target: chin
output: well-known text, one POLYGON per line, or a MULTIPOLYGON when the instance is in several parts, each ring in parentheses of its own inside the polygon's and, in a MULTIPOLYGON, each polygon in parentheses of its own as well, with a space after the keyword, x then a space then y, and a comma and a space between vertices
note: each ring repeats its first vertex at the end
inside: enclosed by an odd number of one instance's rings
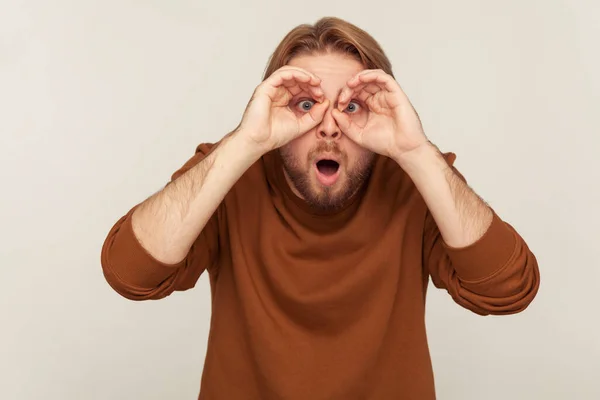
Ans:
POLYGON ((332 211, 339 208, 363 186, 369 177, 373 163, 373 155, 369 153, 362 154, 350 165, 350 158, 346 153, 339 150, 328 151, 318 148, 308 153, 305 162, 299 161, 305 157, 300 157, 288 148, 280 149, 287 180, 295 193, 314 208, 326 211, 332 211))
POLYGON ((357 188, 351 188, 348 182, 347 177, 344 171, 340 169, 334 174, 324 176, 320 176, 318 171, 311 171, 307 174, 310 175, 306 181, 312 182, 310 186, 300 187, 296 187, 303 199, 309 203, 314 208, 321 211, 334 211, 342 207, 346 202, 355 192, 357 188))

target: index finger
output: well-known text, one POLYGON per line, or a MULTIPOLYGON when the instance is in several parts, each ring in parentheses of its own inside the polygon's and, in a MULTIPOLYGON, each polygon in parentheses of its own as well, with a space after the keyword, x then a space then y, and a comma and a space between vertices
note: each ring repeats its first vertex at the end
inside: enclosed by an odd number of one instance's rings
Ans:
POLYGON ((285 65, 274 72, 268 79, 274 78, 277 81, 277 77, 281 76, 288 80, 295 78, 302 82, 308 83, 312 85, 318 85, 322 82, 320 78, 314 74, 304 69, 297 67, 285 65), (309 77, 311 79, 306 79, 305 77, 309 77))
POLYGON ((323 92, 320 86, 320 79, 307 71, 293 67, 289 67, 285 68, 282 68, 276 71, 261 84, 261 90, 268 94, 272 100, 279 89, 286 89, 292 96, 296 95, 300 91, 305 88, 317 98, 317 100, 321 101, 323 97, 323 92))
POLYGON ((364 70, 359 73, 352 78, 347 82, 347 86, 351 88, 356 87, 362 83, 369 83, 376 84, 386 90, 392 92, 397 92, 401 91, 400 86, 392 76, 386 73, 382 70, 364 70))

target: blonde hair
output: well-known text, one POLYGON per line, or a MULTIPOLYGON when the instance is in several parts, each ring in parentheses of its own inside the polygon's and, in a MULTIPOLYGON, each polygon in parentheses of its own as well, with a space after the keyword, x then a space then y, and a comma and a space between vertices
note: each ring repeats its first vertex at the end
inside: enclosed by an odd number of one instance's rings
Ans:
POLYGON ((290 31, 279 44, 271 56, 265 71, 263 79, 267 78, 278 69, 287 64, 296 56, 307 54, 319 54, 331 52, 338 52, 352 56, 367 69, 380 69, 393 76, 391 64, 388 58, 379 44, 369 33, 346 21, 335 17, 323 17, 313 25, 307 24, 301 24, 290 31))

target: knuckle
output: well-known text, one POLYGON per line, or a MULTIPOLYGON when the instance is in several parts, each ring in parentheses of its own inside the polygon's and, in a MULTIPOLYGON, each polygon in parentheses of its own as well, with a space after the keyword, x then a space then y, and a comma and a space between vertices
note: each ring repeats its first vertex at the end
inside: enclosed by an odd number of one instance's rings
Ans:
POLYGON ((265 85, 268 83, 264 82, 260 84, 255 88, 255 89, 252 95, 252 98, 254 98, 259 95, 264 91, 265 85))
POLYGON ((284 74, 293 72, 293 71, 297 70, 297 68, 286 65, 276 71, 276 73, 280 74, 284 74))

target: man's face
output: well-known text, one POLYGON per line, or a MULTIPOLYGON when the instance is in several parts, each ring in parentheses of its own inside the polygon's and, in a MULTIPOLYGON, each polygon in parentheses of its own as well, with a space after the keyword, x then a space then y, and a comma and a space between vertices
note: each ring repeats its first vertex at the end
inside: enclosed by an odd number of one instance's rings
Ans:
MULTIPOLYGON (((334 210, 357 191, 369 177, 374 157, 373 153, 359 146, 342 133, 331 113, 332 109, 337 106, 338 95, 349 79, 364 69, 360 62, 349 56, 337 53, 332 54, 302 55, 293 58, 288 65, 304 69, 320 77, 323 91, 330 104, 321 123, 310 131, 280 148, 286 178, 294 193, 314 207, 325 211, 334 210)), ((315 102, 309 93, 300 93, 292 99, 289 105, 290 109, 299 116, 307 112, 315 102)), ((368 115, 366 105, 354 100, 345 111, 358 125, 365 126, 368 115)))

